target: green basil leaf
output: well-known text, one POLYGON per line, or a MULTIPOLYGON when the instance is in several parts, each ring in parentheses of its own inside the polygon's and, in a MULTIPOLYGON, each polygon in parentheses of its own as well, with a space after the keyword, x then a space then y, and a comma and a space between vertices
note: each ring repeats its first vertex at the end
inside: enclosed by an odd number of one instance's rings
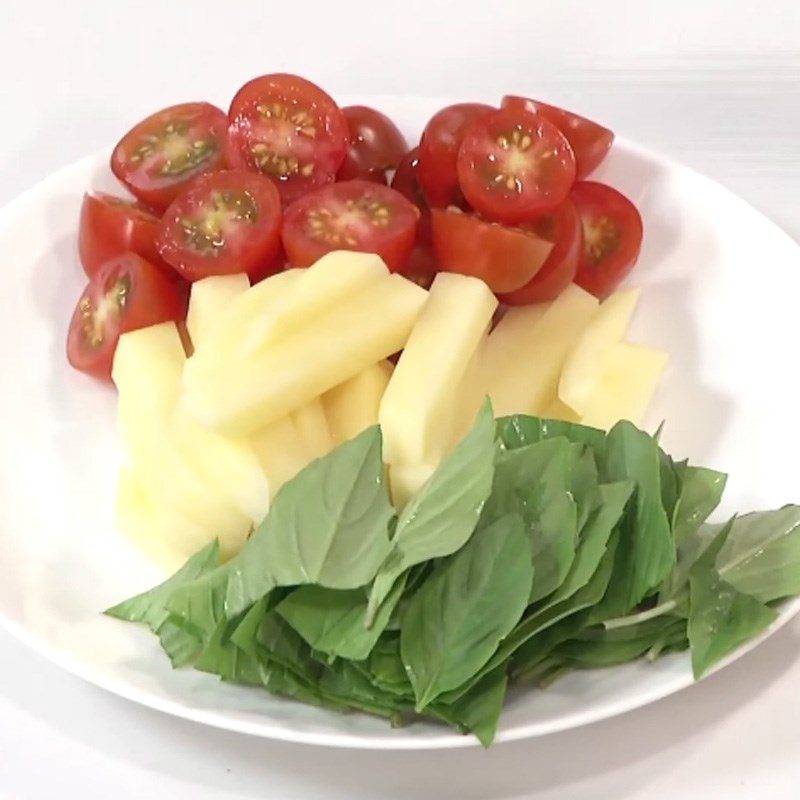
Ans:
POLYGON ((413 686, 418 710, 422 710, 443 692, 460 686, 481 668, 518 621, 528 601, 533 576, 529 541, 521 519, 513 514, 477 531, 465 547, 441 566, 415 594, 405 613, 401 633, 401 654, 413 686))
POLYGON ((399 517, 393 539, 391 552, 375 578, 369 601, 367 624, 371 625, 379 607, 390 593, 396 581, 408 568, 425 561, 450 555, 460 549, 472 534, 491 489, 494 472, 494 422, 490 404, 486 402, 472 429, 443 462, 421 490, 407 505, 399 517))

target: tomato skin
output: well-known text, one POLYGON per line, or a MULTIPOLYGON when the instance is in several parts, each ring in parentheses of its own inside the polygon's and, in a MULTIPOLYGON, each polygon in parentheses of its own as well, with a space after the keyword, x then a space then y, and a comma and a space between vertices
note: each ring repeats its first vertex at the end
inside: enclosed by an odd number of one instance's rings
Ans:
POLYGON ((472 208, 487 219, 511 225, 533 221, 555 209, 566 199, 575 177, 575 159, 567 140, 557 128, 545 119, 527 112, 507 109, 493 112, 474 121, 464 133, 457 160, 457 168, 460 187, 472 208))
POLYGON ((336 250, 349 250, 378 253, 392 271, 402 271, 413 249, 419 210, 398 192, 388 187, 362 180, 353 180, 322 188, 296 201, 285 211, 282 235, 283 244, 291 265, 298 267, 309 266, 327 253, 336 250), (376 215, 381 215, 380 224, 375 224, 376 215))
POLYGON ((278 191, 270 180, 258 174, 241 170, 225 170, 200 177, 170 205, 160 223, 157 244, 161 258, 185 279, 192 282, 213 275, 247 272, 255 281, 279 269, 274 261, 280 250, 280 232, 282 216, 278 191))
POLYGON ((308 192, 333 182, 347 154, 350 136, 347 120, 333 99, 318 86, 298 76, 289 74, 270 74, 253 79, 244 85, 233 98, 228 115, 228 132, 226 142, 226 157, 231 167, 249 170, 270 178, 278 188, 283 205, 287 205, 308 192))
POLYGON ((513 292, 499 296, 500 302, 506 305, 518 306, 551 301, 560 295, 574 279, 583 250, 583 231, 581 219, 572 203, 568 199, 551 217, 547 217, 532 225, 534 231, 544 239, 555 243, 545 263, 534 277, 526 284, 513 292))
POLYGON ((160 269, 134 253, 125 253, 108 261, 91 278, 75 308, 67 335, 67 357, 70 364, 76 369, 103 380, 110 380, 114 354, 121 334, 167 321, 181 321, 185 316, 186 304, 178 288, 160 269))
POLYGON ((169 269, 161 260, 155 242, 160 219, 138 204, 101 192, 87 192, 84 196, 80 216, 78 243, 80 260, 87 276, 91 278, 106 261, 125 252, 134 252, 156 265, 169 269))
POLYGON ((494 110, 491 106, 478 103, 460 103, 443 108, 430 119, 424 130, 420 141, 419 150, 418 178, 429 206, 442 208, 452 205, 462 206, 463 202, 456 166, 459 148, 465 131, 473 121, 482 117, 494 110))
POLYGON ((563 133, 573 150, 576 161, 576 180, 582 180, 595 170, 604 159, 612 146, 615 137, 613 132, 593 121, 561 108, 544 103, 540 101, 518 96, 504 96, 501 103, 502 108, 515 110, 519 109, 538 114, 552 123, 563 133))
POLYGON ((144 204, 160 212, 199 175, 224 168, 225 162, 223 150, 227 127, 227 118, 224 112, 211 104, 200 102, 172 106, 161 110, 143 120, 126 133, 116 146, 111 157, 111 168, 115 176, 144 204), (179 148, 165 155, 161 147, 162 143, 168 148, 179 148), (179 163, 170 170, 171 158, 179 163), (186 166, 181 168, 181 159, 186 159, 186 166))
POLYGON ((544 264, 553 248, 553 244, 528 232, 486 221, 472 214, 467 214, 452 210, 432 209, 433 244, 441 270, 470 275, 480 278, 496 293, 505 293, 518 289, 528 283, 544 264))
POLYGON ((640 253, 643 235, 643 224, 640 214, 632 202, 618 191, 602 183, 586 181, 576 183, 570 194, 570 198, 581 218, 584 235, 584 245, 575 279, 578 285, 601 299, 609 295, 633 269, 640 253))
POLYGON ((386 171, 396 169, 408 149, 405 138, 391 119, 375 109, 365 106, 350 106, 342 108, 342 112, 348 124, 349 134, 349 145, 346 156, 337 174, 337 180, 365 179, 386 184, 386 171))
POLYGON ((419 147, 415 147, 403 156, 398 165, 391 184, 392 189, 398 191, 419 209, 420 213, 417 229, 417 240, 423 244, 430 245, 432 241, 431 220, 430 210, 420 184, 418 172, 419 166, 419 147))

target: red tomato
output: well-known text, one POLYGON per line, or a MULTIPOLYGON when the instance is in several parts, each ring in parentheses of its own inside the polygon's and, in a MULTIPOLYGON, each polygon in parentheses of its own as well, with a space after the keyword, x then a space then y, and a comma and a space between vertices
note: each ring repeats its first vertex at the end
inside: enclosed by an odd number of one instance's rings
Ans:
POLYGON ((509 305, 524 305, 552 301, 573 281, 583 249, 583 232, 581 219, 572 203, 568 200, 551 216, 545 217, 531 225, 532 230, 543 239, 555 243, 544 265, 528 283, 515 291, 500 296, 500 302, 509 305))
POLYGON ((347 121, 350 135, 347 154, 337 174, 337 180, 348 180, 360 178, 386 184, 386 171, 396 169, 400 161, 408 149, 405 139, 399 129, 387 116, 372 108, 364 106, 351 106, 341 109, 347 121))
POLYGON ((138 204, 105 193, 89 192, 84 195, 81 211, 78 240, 79 255, 85 272, 89 278, 108 260, 125 252, 134 252, 156 265, 163 265, 157 250, 155 241, 160 219, 138 204))
POLYGON ((227 127, 227 118, 221 110, 207 103, 188 103, 164 109, 140 122, 125 135, 116 146, 111 157, 111 168, 116 177, 123 182, 138 199, 158 211, 163 211, 176 196, 199 174, 224 168, 223 145, 227 127))
POLYGON ((544 264, 553 248, 552 244, 530 232, 485 221, 474 215, 452 210, 432 209, 432 216, 434 248, 441 270, 480 277, 493 291, 500 293, 510 292, 528 283, 544 264))
POLYGON ((185 302, 175 284, 167 278, 161 270, 134 253, 126 253, 109 261, 93 275, 76 306, 67 336, 67 358, 73 367, 101 379, 109 380, 114 355, 119 337, 123 333, 167 321, 180 321, 185 315, 185 302))
POLYGON ((619 192, 609 186, 595 182, 577 182, 569 196, 581 217, 584 236, 584 247, 574 282, 601 299, 611 293, 631 271, 640 253, 643 234, 643 226, 641 216, 632 202, 619 192))
POLYGON ((429 205, 433 207, 446 207, 450 205, 462 205, 463 201, 456 168, 458 152, 465 130, 474 121, 494 110, 491 106, 477 103, 462 103, 443 108, 432 117, 424 129, 419 146, 419 156, 418 177, 429 205))
POLYGON ((406 154, 399 163, 390 187, 399 192, 418 208, 420 213, 417 230, 417 240, 422 243, 428 243, 432 242, 430 211, 420 184, 418 172, 419 166, 419 148, 415 147, 406 154))
POLYGON ((286 74, 273 74, 257 78, 244 85, 235 96, 230 107, 226 153, 230 166, 258 172, 272 179, 278 187, 283 204, 287 204, 309 191, 332 182, 346 155, 349 142, 349 131, 346 119, 332 98, 314 84, 298 76, 286 74))
POLYGON ((553 210, 565 200, 575 179, 575 159, 567 140, 556 127, 547 121, 524 111, 499 110, 482 117, 471 124, 464 134, 457 161, 459 183, 466 199, 476 211, 491 220, 512 225, 532 221, 553 210))
POLYGON ((378 253, 393 271, 401 271, 408 259, 414 244, 418 210, 399 193, 391 188, 363 180, 352 180, 325 187, 298 200, 286 210, 282 234, 284 246, 292 266, 308 266, 330 251, 347 250, 378 253))
POLYGON ((257 174, 240 170, 227 170, 202 176, 170 205, 161 221, 157 243, 162 258, 190 282, 212 275, 246 272, 256 280, 266 275, 280 249, 281 206, 278 191, 271 181, 257 174))
POLYGON ((563 133, 573 150, 576 161, 576 179, 581 180, 588 176, 600 164, 607 154, 614 140, 614 132, 592 121, 566 110, 527 98, 515 96, 505 96, 502 100, 501 107, 505 109, 526 111, 539 114, 553 124, 563 133))
POLYGON ((400 271, 406 277, 426 289, 430 287, 436 274, 439 270, 439 266, 430 243, 421 243, 418 238, 409 258, 400 271))

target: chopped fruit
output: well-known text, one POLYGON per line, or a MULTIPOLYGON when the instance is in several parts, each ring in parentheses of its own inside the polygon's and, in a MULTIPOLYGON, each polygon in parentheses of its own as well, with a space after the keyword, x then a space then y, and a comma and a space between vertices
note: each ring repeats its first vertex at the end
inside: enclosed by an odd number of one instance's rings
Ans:
POLYGON ((367 428, 378 423, 379 406, 393 370, 392 364, 387 361, 382 361, 367 368, 354 377, 325 393, 323 400, 325 411, 335 443, 339 444, 353 438, 367 428))
POLYGON ((291 418, 306 448, 311 454, 313 458, 319 458, 327 454, 334 446, 333 437, 329 428, 322 402, 318 397, 299 408, 291 414, 291 418))
POLYGON ((191 342, 195 349, 204 341, 234 299, 250 289, 249 277, 243 273, 229 275, 210 276, 192 284, 189 306, 186 323, 191 342))
POLYGON ((277 420, 250 437, 251 444, 269 483, 270 497, 274 498, 282 485, 293 477, 313 459, 289 415, 277 420))

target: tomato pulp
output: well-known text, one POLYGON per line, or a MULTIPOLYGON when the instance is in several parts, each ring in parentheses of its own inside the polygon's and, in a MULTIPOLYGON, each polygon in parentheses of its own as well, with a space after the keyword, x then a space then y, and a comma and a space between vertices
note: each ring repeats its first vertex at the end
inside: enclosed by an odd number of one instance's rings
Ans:
POLYGON ((93 275, 77 304, 70 324, 67 341, 67 355, 69 362, 74 368, 101 379, 110 380, 114 354, 121 334, 167 321, 181 321, 185 315, 185 301, 176 285, 158 268, 134 253, 127 253, 109 261, 93 275))
POLYGON ((280 248, 281 209, 278 191, 271 181, 257 174, 240 170, 226 170, 201 177, 171 204, 160 223, 158 245, 161 257, 187 280, 194 281, 213 275, 247 272, 253 281, 277 269, 276 261, 280 248))
POLYGON ((230 106, 226 153, 230 166, 253 171, 270 178, 278 188, 282 202, 288 204, 311 190, 333 182, 346 156, 350 138, 347 120, 333 99, 313 83, 297 76, 286 74, 271 74, 251 80, 237 92, 230 106))
POLYGON ((349 250, 378 253, 393 271, 401 271, 408 260, 415 242, 418 209, 398 192, 386 186, 363 180, 352 180, 323 188, 298 200, 286 210, 282 235, 284 247, 292 266, 308 266, 327 253, 336 250, 349 250))
POLYGON ((160 212, 199 174, 224 168, 223 145, 227 127, 227 118, 223 111, 208 103, 188 103, 163 109, 140 122, 125 135, 116 146, 111 157, 111 168, 114 173, 140 201, 160 212))

